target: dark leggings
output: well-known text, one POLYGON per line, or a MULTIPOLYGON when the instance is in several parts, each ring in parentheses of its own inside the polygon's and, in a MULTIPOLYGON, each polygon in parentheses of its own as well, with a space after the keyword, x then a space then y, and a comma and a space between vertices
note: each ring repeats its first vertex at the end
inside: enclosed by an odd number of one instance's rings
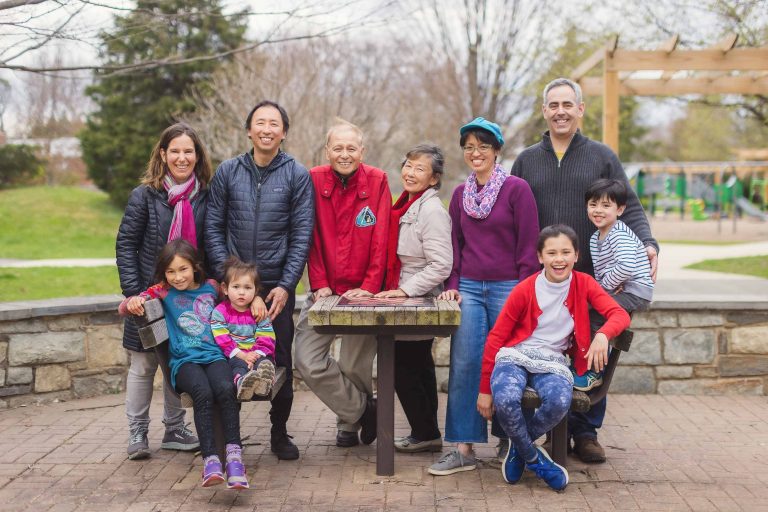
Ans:
POLYGON ((195 426, 199 438, 202 457, 217 455, 213 432, 213 416, 214 406, 219 406, 225 443, 241 445, 240 430, 239 404, 236 399, 230 366, 223 358, 209 364, 183 363, 179 369, 176 378, 176 387, 179 392, 185 392, 190 394, 194 403, 193 407, 195 426))
POLYGON ((435 367, 432 355, 432 349, 433 339, 414 341, 399 341, 395 343, 395 389, 411 428, 411 436, 420 441, 427 441, 441 437, 437 417, 438 401, 436 383, 435 367))

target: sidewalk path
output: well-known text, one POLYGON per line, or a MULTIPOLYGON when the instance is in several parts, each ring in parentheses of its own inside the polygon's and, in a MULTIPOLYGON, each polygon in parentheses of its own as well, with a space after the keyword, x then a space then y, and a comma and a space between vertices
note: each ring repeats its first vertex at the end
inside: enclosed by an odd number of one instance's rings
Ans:
MULTIPOLYGON (((125 455, 127 436, 123 394, 0 411, 0 511, 166 512, 179 511, 319 511, 355 512, 392 511, 417 512, 565 510, 607 512, 616 510, 743 511, 768 511, 768 409, 765 397, 707 396, 613 395, 601 436, 609 462, 588 466, 571 457, 567 464, 571 482, 564 492, 555 493, 528 472, 516 486, 504 483, 491 445, 476 445, 482 468, 446 477, 433 477, 425 471, 441 454, 396 454, 396 475, 385 478, 375 475, 375 445, 344 449, 335 447, 335 417, 311 392, 297 392, 288 428, 302 453, 299 461, 278 461, 269 450, 268 403, 244 403, 241 422, 245 443, 244 457, 253 489, 237 493, 221 487, 200 488, 200 457, 193 454, 160 450, 162 405, 160 392, 152 406, 150 435, 151 459, 131 462, 125 455)), ((407 435, 407 423, 397 405, 396 435, 407 435)), ((444 418, 446 394, 440 394, 440 419, 444 418)))
POLYGON ((742 244, 724 245, 661 244, 661 249, 656 287, 654 291, 654 301, 678 301, 682 300, 697 301, 768 301, 768 280, 753 276, 687 269, 683 267, 702 260, 764 255, 768 258, 768 242, 755 242, 742 244))
POLYGON ((69 259, 48 259, 34 260, 4 259, 0 259, 0 267, 13 268, 57 267, 86 267, 109 266, 116 266, 115 258, 91 258, 69 259))

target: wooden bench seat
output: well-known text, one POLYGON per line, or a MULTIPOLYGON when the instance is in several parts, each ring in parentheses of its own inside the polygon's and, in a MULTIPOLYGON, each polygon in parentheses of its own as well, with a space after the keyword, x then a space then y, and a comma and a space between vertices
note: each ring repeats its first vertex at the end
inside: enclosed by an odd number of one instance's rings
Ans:
MULTIPOLYGON (((140 317, 134 317, 138 326, 138 331, 142 346, 146 349, 154 349, 164 378, 170 384, 170 375, 168 345, 167 341, 169 336, 163 310, 162 303, 158 298, 144 302, 144 315, 140 317)), ((272 400, 286 382, 286 367, 275 367, 275 380, 269 397, 255 397, 252 401, 261 401, 272 400)), ((221 419, 217 405, 214 409, 214 435, 217 447, 222 458, 224 455, 223 431, 221 427, 221 419)), ((180 393, 181 406, 188 409, 193 407, 192 397, 187 393, 180 393)))

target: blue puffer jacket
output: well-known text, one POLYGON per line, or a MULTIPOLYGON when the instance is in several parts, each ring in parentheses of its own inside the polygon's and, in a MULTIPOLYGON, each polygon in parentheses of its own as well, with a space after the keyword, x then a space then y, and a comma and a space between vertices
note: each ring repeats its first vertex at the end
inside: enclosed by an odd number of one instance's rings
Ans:
MULTIPOLYGON (((122 292, 127 297, 139 294, 153 284, 152 279, 154 275, 157 256, 166 243, 173 216, 173 210, 167 202, 167 193, 145 185, 141 185, 132 191, 116 238, 116 259, 122 292)), ((202 189, 192 202, 195 221, 198 247, 202 256, 205 214, 208 197, 208 190, 202 189)), ((123 346, 132 351, 145 351, 141 345, 136 327, 131 317, 127 317, 125 324, 123 346)))
POLYGON ((208 262, 214 277, 221 280, 223 263, 229 255, 234 254, 244 261, 256 263, 263 288, 268 290, 278 285, 292 293, 302 275, 309 251, 314 221, 314 207, 313 188, 308 171, 291 156, 280 151, 262 174, 258 171, 249 152, 220 163, 210 187, 210 196, 205 225, 205 244, 208 262))

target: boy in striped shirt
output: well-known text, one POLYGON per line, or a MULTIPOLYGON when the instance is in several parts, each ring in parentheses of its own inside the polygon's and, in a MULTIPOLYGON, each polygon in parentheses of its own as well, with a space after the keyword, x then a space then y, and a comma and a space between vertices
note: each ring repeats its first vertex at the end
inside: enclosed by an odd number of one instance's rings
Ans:
MULTIPOLYGON (((601 179, 594 182, 588 189, 585 195, 588 217, 597 228, 590 238, 590 251, 596 279, 615 301, 631 315, 635 311, 647 310, 652 299, 654 285, 650 273, 650 266, 646 249, 641 241, 627 225, 617 218, 623 213, 627 203, 627 189, 623 182, 613 179, 601 179)), ((602 373, 590 371, 579 377, 572 369, 574 376, 574 388, 587 391, 602 384, 602 373)), ((591 311, 593 318, 592 324, 602 325, 603 319, 591 311)))
POLYGON ((233 372, 233 379, 239 401, 249 401, 255 396, 268 396, 271 390, 275 374, 274 360, 275 342, 275 334, 269 319, 258 307, 252 315, 251 306, 257 296, 260 282, 255 263, 245 263, 233 256, 228 259, 224 265, 224 279, 220 287, 226 299, 215 308, 211 316, 211 327, 215 341, 228 359, 233 372), (266 317, 259 321, 253 317, 258 312, 266 317))

